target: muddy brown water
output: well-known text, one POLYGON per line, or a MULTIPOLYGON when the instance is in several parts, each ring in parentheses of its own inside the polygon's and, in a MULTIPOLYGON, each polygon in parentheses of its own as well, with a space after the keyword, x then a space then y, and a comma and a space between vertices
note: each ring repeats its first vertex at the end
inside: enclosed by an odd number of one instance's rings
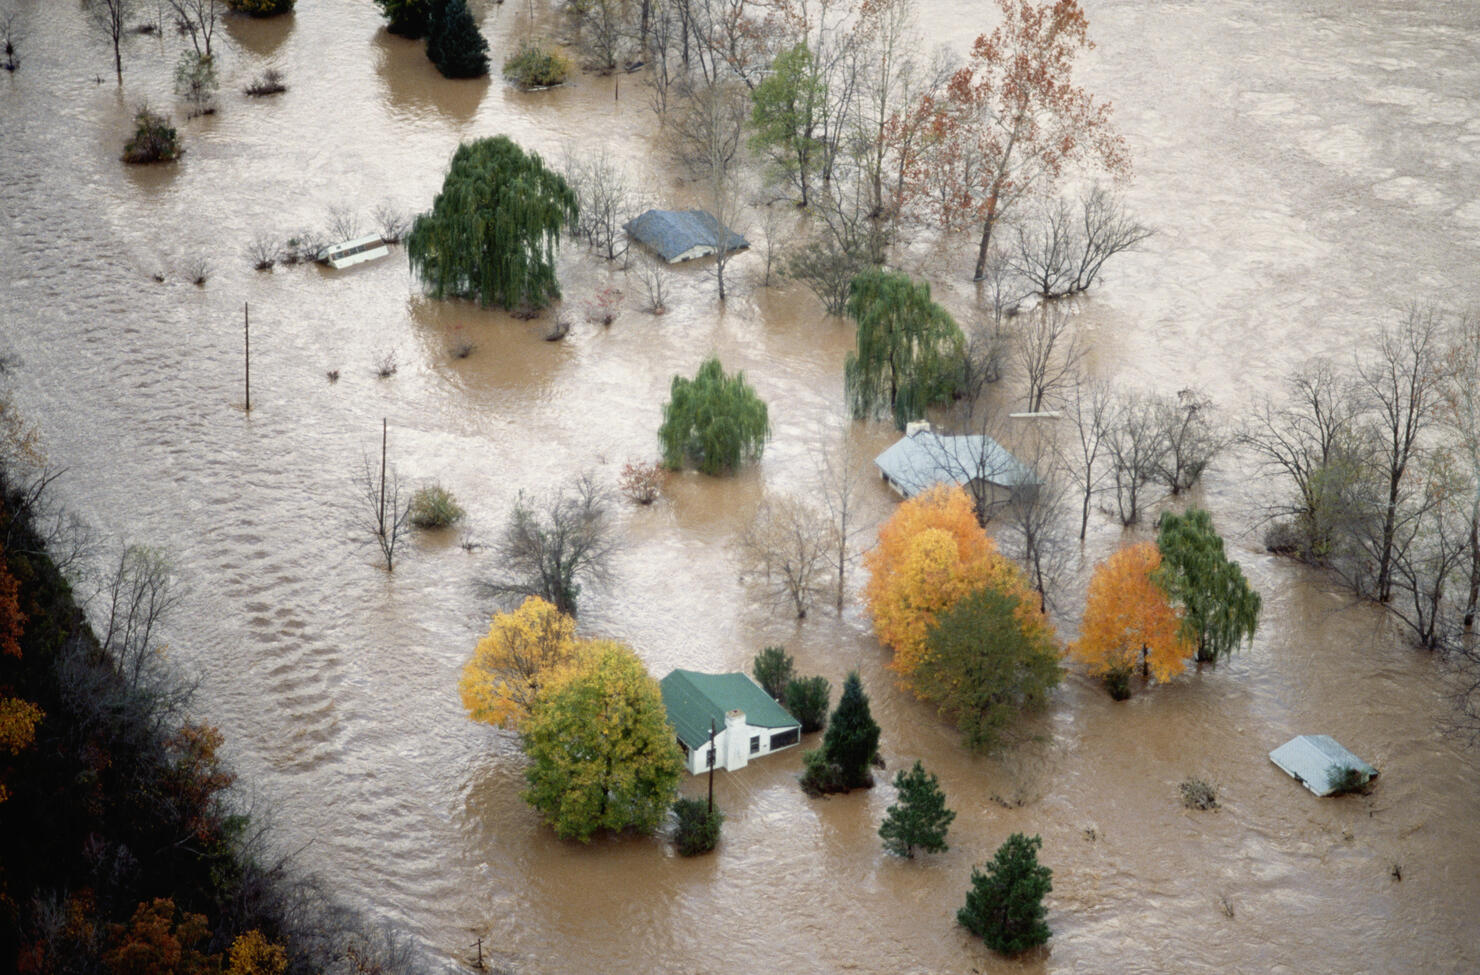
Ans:
MULTIPOLYGON (((658 197, 681 193, 654 147, 654 124, 636 80, 591 79, 541 95, 439 79, 416 45, 386 36, 368 2, 304 0, 295 16, 263 24, 229 19, 221 32, 222 111, 181 125, 189 155, 172 168, 127 169, 115 160, 138 100, 166 107, 179 39, 130 38, 122 94, 108 77, 109 55, 72 5, 20 0, 22 70, 0 78, 0 323, 18 400, 41 427, 53 462, 68 469, 58 495, 110 538, 158 545, 174 558, 187 598, 168 629, 171 658, 201 679, 197 710, 227 734, 229 755, 271 808, 281 841, 353 903, 409 932, 434 958, 455 966, 480 936, 494 958, 520 972, 1429 971, 1480 970, 1480 777, 1473 755, 1439 733, 1448 705, 1435 663, 1315 576, 1258 552, 1257 512, 1271 488, 1236 455, 1211 470, 1202 493, 1266 604, 1258 639, 1227 663, 1118 704, 1072 674, 1036 726, 1041 741, 994 761, 967 755, 933 712, 896 691, 858 607, 795 624, 756 602, 741 583, 733 539, 765 492, 805 489, 817 443, 850 440, 870 452, 890 442, 890 430, 845 420, 840 365, 852 337, 798 289, 761 288, 756 254, 732 262, 734 297, 721 309, 702 269, 675 271, 673 311, 658 319, 636 310, 636 286, 567 245, 561 272, 571 307, 608 283, 627 289, 622 317, 609 329, 580 322, 562 344, 543 342, 543 325, 420 296, 401 255, 338 275, 311 266, 253 273, 243 253, 252 236, 323 224, 330 206, 425 208, 459 139, 501 132, 556 159, 568 143, 609 145, 658 197), (409 478, 441 478, 468 508, 474 539, 491 538, 514 496, 590 468, 609 481, 626 458, 651 455, 667 382, 711 353, 745 371, 770 405, 776 432, 761 463, 725 481, 682 475, 660 506, 621 513, 625 543, 610 584, 585 595, 582 628, 631 641, 652 668, 742 669, 762 644, 784 642, 804 673, 864 673, 891 769, 922 757, 958 809, 948 854, 902 863, 883 855, 875 833, 892 789, 814 802, 797 790, 798 749, 717 781, 728 822, 717 854, 684 861, 659 839, 602 839, 587 847, 557 842, 522 802, 517 743, 463 718, 454 683, 491 610, 475 583, 492 569, 485 551, 464 552, 455 536, 417 538, 390 577, 350 529, 352 477, 389 417, 392 459, 409 478), (971 870, 1012 831, 1040 832, 1054 877, 1051 949, 1014 964, 997 959, 953 923, 971 870), (1331 733, 1383 770, 1371 796, 1317 801, 1267 762, 1269 748, 1306 731, 1331 733), (252 304, 254 410, 240 409, 241 302, 252 304), (1183 811, 1175 786, 1192 774, 1216 784, 1221 811, 1183 811), (250 101, 238 89, 269 63, 284 71, 290 92, 250 101), (184 280, 188 258, 203 253, 214 267, 204 289, 184 280), (373 364, 392 351, 400 370, 381 381, 373 364)), ((1210 2, 1092 2, 1087 85, 1113 103, 1136 160, 1129 205, 1159 232, 1140 253, 1117 260, 1081 316, 1105 376, 1162 390, 1201 385, 1233 416, 1274 390, 1290 365, 1317 353, 1343 360, 1382 319, 1414 297, 1473 303, 1480 246, 1480 8, 1465 3, 1210 2)), ((970 310, 969 249, 917 244, 904 255, 960 312, 970 310)), ((923 5, 926 34, 959 47, 988 5, 957 0, 923 5)), ((528 6, 474 4, 499 63, 528 6)), ((1088 568, 1122 539, 1100 516, 1064 602, 1071 618, 1088 568)), ((872 518, 894 502, 870 481, 872 518)))

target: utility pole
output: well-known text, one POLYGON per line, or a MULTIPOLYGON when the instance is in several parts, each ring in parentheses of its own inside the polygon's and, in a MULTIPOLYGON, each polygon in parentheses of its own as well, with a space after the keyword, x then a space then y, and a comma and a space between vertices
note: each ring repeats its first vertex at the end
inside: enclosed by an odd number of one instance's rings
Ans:
POLYGON ((250 336, 248 303, 244 302, 244 369, 245 391, 245 410, 249 413, 251 409, 250 382, 250 336))
POLYGON ((708 771, 708 812, 712 817, 714 808, 713 795, 715 760, 715 754, 714 745, 716 733, 715 723, 712 718, 709 739, 709 747, 707 757, 708 771))

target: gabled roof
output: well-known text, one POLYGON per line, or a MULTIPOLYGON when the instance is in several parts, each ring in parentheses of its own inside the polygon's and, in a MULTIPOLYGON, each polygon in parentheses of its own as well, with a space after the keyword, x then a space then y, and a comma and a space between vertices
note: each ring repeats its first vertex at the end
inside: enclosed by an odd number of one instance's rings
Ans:
POLYGON ((801 727, 799 723, 745 673, 708 674, 684 670, 675 670, 660 681, 664 706, 680 740, 691 749, 700 747, 708 741, 711 725, 719 732, 725 730, 725 712, 737 709, 744 712, 746 723, 755 727, 774 728, 801 727))
POLYGON ((1369 779, 1377 775, 1377 770, 1327 735, 1302 735, 1292 739, 1269 753, 1270 760, 1318 796, 1325 796, 1334 791, 1334 783, 1329 780, 1332 767, 1357 769, 1369 779))
POLYGON ((904 437, 880 454, 875 461, 876 465, 908 498, 938 483, 953 483, 964 485, 977 478, 1009 489, 1038 483, 1032 471, 993 439, 983 435, 942 436, 928 430, 921 430, 904 437))
POLYGON ((670 211, 653 209, 646 212, 626 223, 623 228, 628 235, 657 252, 666 260, 671 262, 695 247, 708 247, 710 253, 717 249, 721 238, 716 229, 723 229, 727 251, 749 248, 748 241, 728 228, 720 228, 716 217, 703 210, 670 211))

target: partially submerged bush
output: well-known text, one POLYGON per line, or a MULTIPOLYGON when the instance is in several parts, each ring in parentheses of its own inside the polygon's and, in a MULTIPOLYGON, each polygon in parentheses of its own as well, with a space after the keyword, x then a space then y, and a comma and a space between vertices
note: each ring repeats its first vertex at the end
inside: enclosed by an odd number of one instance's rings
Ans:
POLYGON ((823 730, 826 725, 830 693, 830 684, 824 676, 791 679, 785 686, 784 703, 787 711, 801 723, 803 734, 823 730))
POLYGON ((521 88, 527 90, 561 85, 567 79, 572 63, 555 49, 526 42, 521 45, 517 52, 507 59, 503 66, 503 74, 521 88))
POLYGON ((135 116, 136 129, 133 138, 126 143, 122 157, 123 161, 133 164, 144 164, 177 160, 183 153, 177 132, 167 117, 154 113, 146 106, 141 106, 135 116))
POLYGON ((274 68, 268 68, 263 73, 252 80, 243 90, 245 95, 257 97, 271 95, 285 92, 287 87, 283 80, 281 72, 274 68))
POLYGON ((1212 810, 1218 808, 1214 790, 1212 786, 1198 778, 1190 778, 1179 784, 1179 790, 1182 802, 1187 809, 1212 810))
POLYGON ((294 8, 295 0, 226 0, 226 5, 236 12, 259 18, 275 16, 291 12, 294 8))
POLYGON ((841 766, 828 760, 822 748, 803 753, 804 770, 800 780, 801 789, 809 795, 818 796, 849 791, 841 766))
POLYGON ((684 797, 675 801, 673 808, 677 821, 674 836, 675 845, 682 856, 693 856, 712 851, 717 844, 724 816, 720 810, 714 809, 711 813, 705 800, 684 797))
POLYGON ((1106 689, 1114 701, 1123 701, 1129 699, 1131 692, 1130 684, 1132 672, 1129 668, 1117 667, 1107 671, 1102 678, 1106 689))
POLYGON ((1327 768, 1327 785, 1331 795, 1339 795, 1364 791, 1370 777, 1362 770, 1351 766, 1334 763, 1327 768))
POLYGON ((652 504, 660 496, 663 482, 666 477, 666 471, 659 463, 639 460, 632 460, 625 464, 619 476, 620 487, 624 495, 634 503, 645 505, 652 504))
POLYGON ((421 528, 442 528, 451 526, 465 517, 465 511, 456 502, 451 492, 437 482, 420 488, 414 493, 411 503, 411 520, 414 525, 421 528))

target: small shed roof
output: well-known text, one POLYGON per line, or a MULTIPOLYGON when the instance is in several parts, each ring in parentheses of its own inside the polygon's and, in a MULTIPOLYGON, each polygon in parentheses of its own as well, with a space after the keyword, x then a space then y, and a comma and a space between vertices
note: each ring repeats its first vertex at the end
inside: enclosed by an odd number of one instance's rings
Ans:
POLYGON ((707 674, 689 670, 674 670, 660 682, 665 709, 680 739, 691 749, 700 747, 708 741, 711 724, 719 731, 724 731, 726 711, 743 710, 747 724, 757 727, 773 728, 800 727, 800 723, 764 691, 754 680, 744 673, 707 674))
POLYGON ((1031 470, 990 437, 981 435, 942 436, 928 430, 919 430, 902 438, 875 458, 876 466, 909 498, 938 483, 954 483, 964 485, 977 478, 1003 487, 1012 488, 1037 484, 1037 479, 1031 470))
POLYGON ((745 249, 750 245, 743 237, 726 227, 721 227, 716 218, 706 211, 696 209, 677 211, 652 209, 627 222, 623 228, 628 235, 657 252, 670 263, 696 247, 707 247, 709 254, 718 249, 719 241, 724 239, 726 251, 745 249))
POLYGON ((1335 791, 1335 784, 1331 779, 1331 769, 1355 768, 1370 779, 1379 774, 1376 769, 1327 735, 1302 735, 1294 738, 1270 752, 1269 757, 1279 767, 1318 796, 1326 796, 1335 791))

